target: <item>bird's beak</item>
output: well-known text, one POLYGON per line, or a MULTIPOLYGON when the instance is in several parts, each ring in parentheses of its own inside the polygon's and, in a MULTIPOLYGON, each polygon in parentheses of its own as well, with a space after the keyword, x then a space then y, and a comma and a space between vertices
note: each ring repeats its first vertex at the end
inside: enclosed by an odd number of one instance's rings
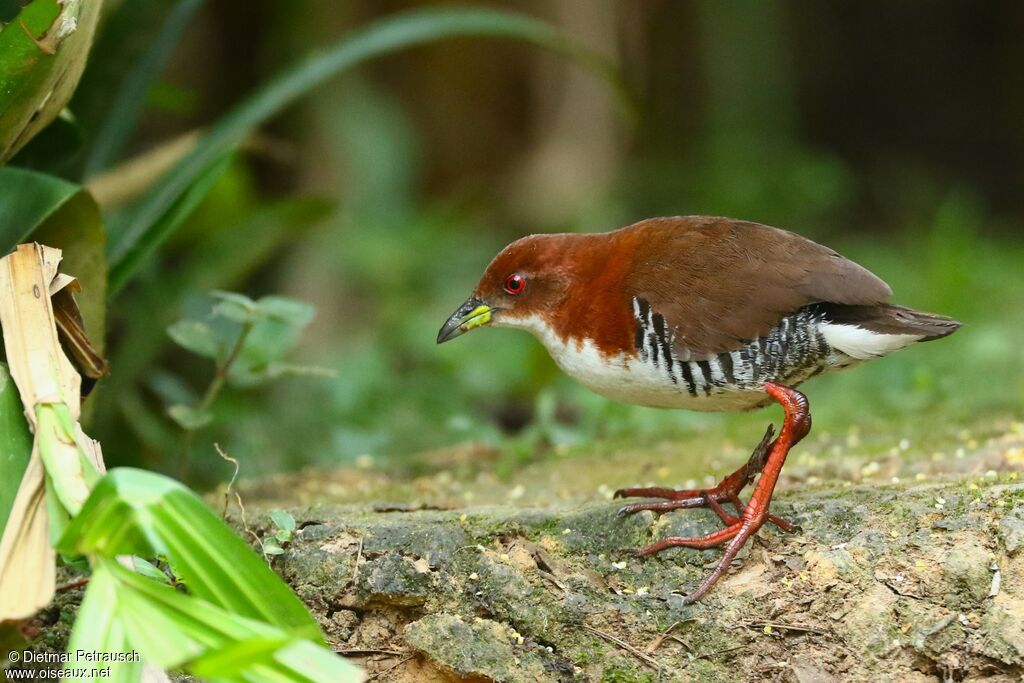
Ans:
POLYGON ((438 344, 451 340, 475 328, 488 324, 491 320, 494 309, 475 297, 469 299, 450 316, 440 330, 437 339, 438 344))

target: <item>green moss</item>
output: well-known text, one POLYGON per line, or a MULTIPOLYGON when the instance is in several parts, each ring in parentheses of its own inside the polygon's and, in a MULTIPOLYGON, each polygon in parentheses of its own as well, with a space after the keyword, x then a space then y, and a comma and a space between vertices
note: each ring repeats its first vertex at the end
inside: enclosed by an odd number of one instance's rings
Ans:
POLYGON ((603 670, 601 678, 602 683, 653 683, 656 679, 654 675, 646 671, 639 671, 635 668, 616 665, 610 665, 603 670))

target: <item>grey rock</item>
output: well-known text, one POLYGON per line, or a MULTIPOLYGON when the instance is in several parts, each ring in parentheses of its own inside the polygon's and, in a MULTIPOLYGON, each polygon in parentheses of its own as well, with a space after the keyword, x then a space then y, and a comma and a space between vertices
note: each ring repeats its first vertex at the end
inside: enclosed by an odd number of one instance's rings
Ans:
POLYGON ((550 680, 545 674, 543 662, 538 654, 525 650, 518 634, 510 628, 492 620, 478 618, 465 620, 458 616, 442 613, 425 617, 409 625, 405 631, 405 639, 413 647, 423 652, 444 668, 461 677, 485 677, 493 680, 514 683, 550 680))
POLYGON ((951 583, 954 590, 976 601, 984 599, 988 593, 991 583, 990 559, 988 551, 978 543, 967 541, 959 544, 950 549, 943 559, 942 568, 947 580, 951 583))
POLYGON ((999 532, 1007 553, 1012 557, 1024 546, 1024 520, 1021 515, 1024 514, 1018 511, 1016 514, 1004 517, 999 523, 999 532))
POLYGON ((364 603, 380 603, 399 606, 411 606, 423 604, 430 592, 432 584, 431 572, 421 563, 418 567, 416 561, 395 553, 389 553, 368 562, 361 568, 361 583, 359 587, 364 603))

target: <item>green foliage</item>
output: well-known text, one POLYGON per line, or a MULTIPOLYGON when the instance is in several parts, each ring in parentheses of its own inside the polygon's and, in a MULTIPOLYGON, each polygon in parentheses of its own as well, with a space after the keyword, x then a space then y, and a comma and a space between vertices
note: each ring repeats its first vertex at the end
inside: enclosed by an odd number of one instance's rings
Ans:
POLYGON ((201 399, 196 400, 169 376, 162 383, 171 390, 165 396, 170 404, 167 415, 185 431, 179 462, 179 474, 185 476, 190 457, 194 432, 213 423, 213 406, 228 383, 238 386, 252 387, 286 375, 324 374, 321 369, 299 366, 284 362, 283 358, 295 343, 301 331, 313 319, 314 307, 302 302, 275 296, 268 296, 256 301, 237 293, 219 291, 212 293, 215 301, 209 320, 182 319, 168 328, 168 335, 182 347, 216 362, 216 369, 201 399), (179 402, 183 395, 189 400, 185 403, 179 402))
POLYGON ((62 208, 72 202, 84 200, 86 194, 80 186, 54 176, 12 167, 0 167, 0 252, 7 253, 42 224, 60 212, 62 208))
POLYGON ((70 98, 84 68, 103 1, 61 3, 56 0, 34 0, 19 12, 18 16, 0 30, 0 163, 5 162, 58 115, 70 98))
POLYGON ((301 96, 339 73, 379 56, 440 39, 462 36, 489 36, 521 39, 563 53, 606 77, 612 84, 620 85, 616 72, 605 59, 575 44, 560 32, 545 23, 517 14, 479 9, 430 8, 398 14, 379 21, 343 39, 332 48, 316 54, 277 77, 219 121, 203 138, 195 148, 146 193, 140 204, 111 228, 111 289, 117 292, 146 258, 168 238, 174 228, 163 219, 206 168, 238 146, 252 130, 278 113, 301 96))
POLYGON ((59 503, 68 516, 78 514, 92 487, 99 478, 96 468, 85 452, 77 434, 75 421, 64 403, 40 403, 35 406, 36 431, 39 452, 47 474, 47 478, 54 494, 48 502, 52 504, 59 503))
POLYGON ((36 240, 63 250, 63 271, 75 274, 84 290, 76 299, 88 330, 93 336, 95 342, 102 346, 105 319, 106 293, 106 274, 105 237, 100 212, 91 195, 80 186, 50 175, 12 167, 0 167, 0 253, 6 254, 30 235, 36 240))
POLYGON ((272 522, 276 525, 276 530, 271 538, 266 539, 262 542, 264 554, 268 556, 280 555, 284 553, 284 546, 291 542, 296 528, 296 523, 294 518, 287 512, 283 510, 273 510, 269 513, 272 522))
POLYGON ((290 630, 302 636, 319 639, 319 629, 302 604, 237 535, 215 516, 196 495, 172 479, 140 470, 118 469, 110 472, 99 482, 57 546, 61 552, 113 558, 119 555, 158 556, 165 557, 176 575, 192 594, 246 618, 263 621, 290 630))
MULTIPOLYGON (((171 480, 136 470, 115 470, 101 480, 84 451, 66 405, 44 404, 35 407, 53 537, 62 554, 87 557, 93 574, 68 647, 108 652, 139 651, 146 662, 165 668, 183 668, 200 677, 218 680, 356 680, 355 670, 324 648, 320 631, 302 604, 259 558, 188 490, 171 480), (130 569, 117 560, 133 555, 130 569)), ((108 273, 103 219, 92 196, 77 183, 56 177, 92 177, 114 165, 125 150, 163 65, 201 0, 177 1, 161 25, 127 20, 151 17, 163 12, 137 0, 126 0, 107 19, 108 40, 131 33, 137 58, 118 80, 109 60, 86 82, 108 86, 79 96, 84 119, 66 115, 17 160, 47 174, 22 168, 0 168, 0 251, 30 237, 64 249, 65 269, 78 277, 85 291, 78 301, 95 342, 102 344, 108 273), (146 49, 137 49, 144 26, 156 28, 146 49)), ((542 22, 518 15, 484 10, 429 9, 388 18, 351 35, 282 74, 216 124, 190 152, 127 210, 105 216, 112 227, 110 282, 113 293, 138 274, 145 258, 177 232, 232 168, 235 148, 258 126, 329 77, 378 56, 447 37, 481 35, 517 38, 563 53, 622 88, 608 63, 542 22)), ((84 67, 102 3, 33 0, 0 33, 0 160, 6 161, 54 119, 68 101, 84 67)), ((313 315, 312 305, 270 295, 257 299, 218 291, 212 317, 183 319, 167 328, 172 341, 215 364, 215 374, 201 400, 174 402, 167 412, 186 432, 186 454, 192 433, 213 421, 212 406, 227 384, 250 387, 291 374, 322 374, 320 370, 284 362, 313 315)), ((182 303, 177 288, 230 283, 267 259, 294 229, 324 217, 324 203, 283 201, 255 207, 237 227, 245 229, 242 241, 216 230, 199 258, 189 259, 179 277, 142 285, 144 298, 171 306, 142 308, 129 327, 161 329, 149 316, 182 303)), ((6 516, 26 456, 26 434, 8 381, 0 392, 4 463, 0 508, 6 516)), ((280 554, 295 534, 295 520, 284 511, 274 511, 275 532, 265 545, 268 554, 280 554)), ((139 681, 142 664, 114 666, 114 680, 139 681)), ((165 374, 162 384, 187 397, 186 385, 165 374)))
MULTIPOLYGON (((148 49, 120 82, 115 95, 107 104, 104 116, 94 136, 82 174, 88 178, 109 167, 120 155, 132 135, 143 112, 151 86, 157 79, 172 50, 177 44, 184 29, 198 8, 203 4, 203 0, 179 0, 160 27, 148 49)), ((150 4, 153 0, 129 0, 124 4, 133 5, 150 4)), ((120 13, 125 14, 136 8, 122 9, 120 13)))
MULTIPOLYGON (((57 545, 62 552, 89 556, 93 572, 69 647, 104 652, 139 652, 144 660, 166 669, 183 668, 200 677, 220 680, 359 681, 356 669, 325 649, 318 626, 295 595, 253 552, 190 491, 171 479, 139 470, 116 469, 100 481, 57 545), (121 566, 115 558, 126 555, 164 557, 186 594, 166 585, 166 576, 152 564, 135 559, 135 573, 121 566)), ((124 681, 139 680, 140 667, 134 665, 114 666, 124 681)))
POLYGON ((301 332, 313 318, 314 308, 306 303, 277 296, 269 296, 256 301, 237 293, 219 291, 212 294, 216 301, 212 310, 212 321, 189 319, 180 320, 167 328, 168 335, 180 346, 200 356, 213 360, 217 365, 214 377, 200 403, 194 406, 176 404, 169 407, 168 414, 186 431, 194 431, 213 421, 211 410, 226 381, 239 386, 252 386, 290 374, 315 374, 320 370, 289 364, 282 360, 295 344, 301 332), (228 324, 217 325, 218 319, 228 324))
POLYGON ((26 422, 18 393, 5 365, 0 362, 0 534, 5 527, 15 497, 30 457, 32 446, 32 439, 26 422))

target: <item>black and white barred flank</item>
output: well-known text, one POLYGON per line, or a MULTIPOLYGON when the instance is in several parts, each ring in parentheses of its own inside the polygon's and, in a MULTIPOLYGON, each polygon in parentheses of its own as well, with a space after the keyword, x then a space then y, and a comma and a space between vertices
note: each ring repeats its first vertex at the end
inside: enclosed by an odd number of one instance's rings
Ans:
POLYGON ((669 380, 685 389, 692 397, 709 396, 717 390, 736 391, 757 391, 768 381, 794 386, 830 367, 842 367, 854 359, 839 358, 828 342, 822 324, 826 320, 823 312, 811 305, 783 318, 767 335, 747 342, 737 350, 717 354, 709 358, 693 359, 684 348, 677 348, 673 333, 661 314, 654 312, 646 300, 633 298, 633 311, 636 322, 635 345, 640 359, 664 371, 669 380))

